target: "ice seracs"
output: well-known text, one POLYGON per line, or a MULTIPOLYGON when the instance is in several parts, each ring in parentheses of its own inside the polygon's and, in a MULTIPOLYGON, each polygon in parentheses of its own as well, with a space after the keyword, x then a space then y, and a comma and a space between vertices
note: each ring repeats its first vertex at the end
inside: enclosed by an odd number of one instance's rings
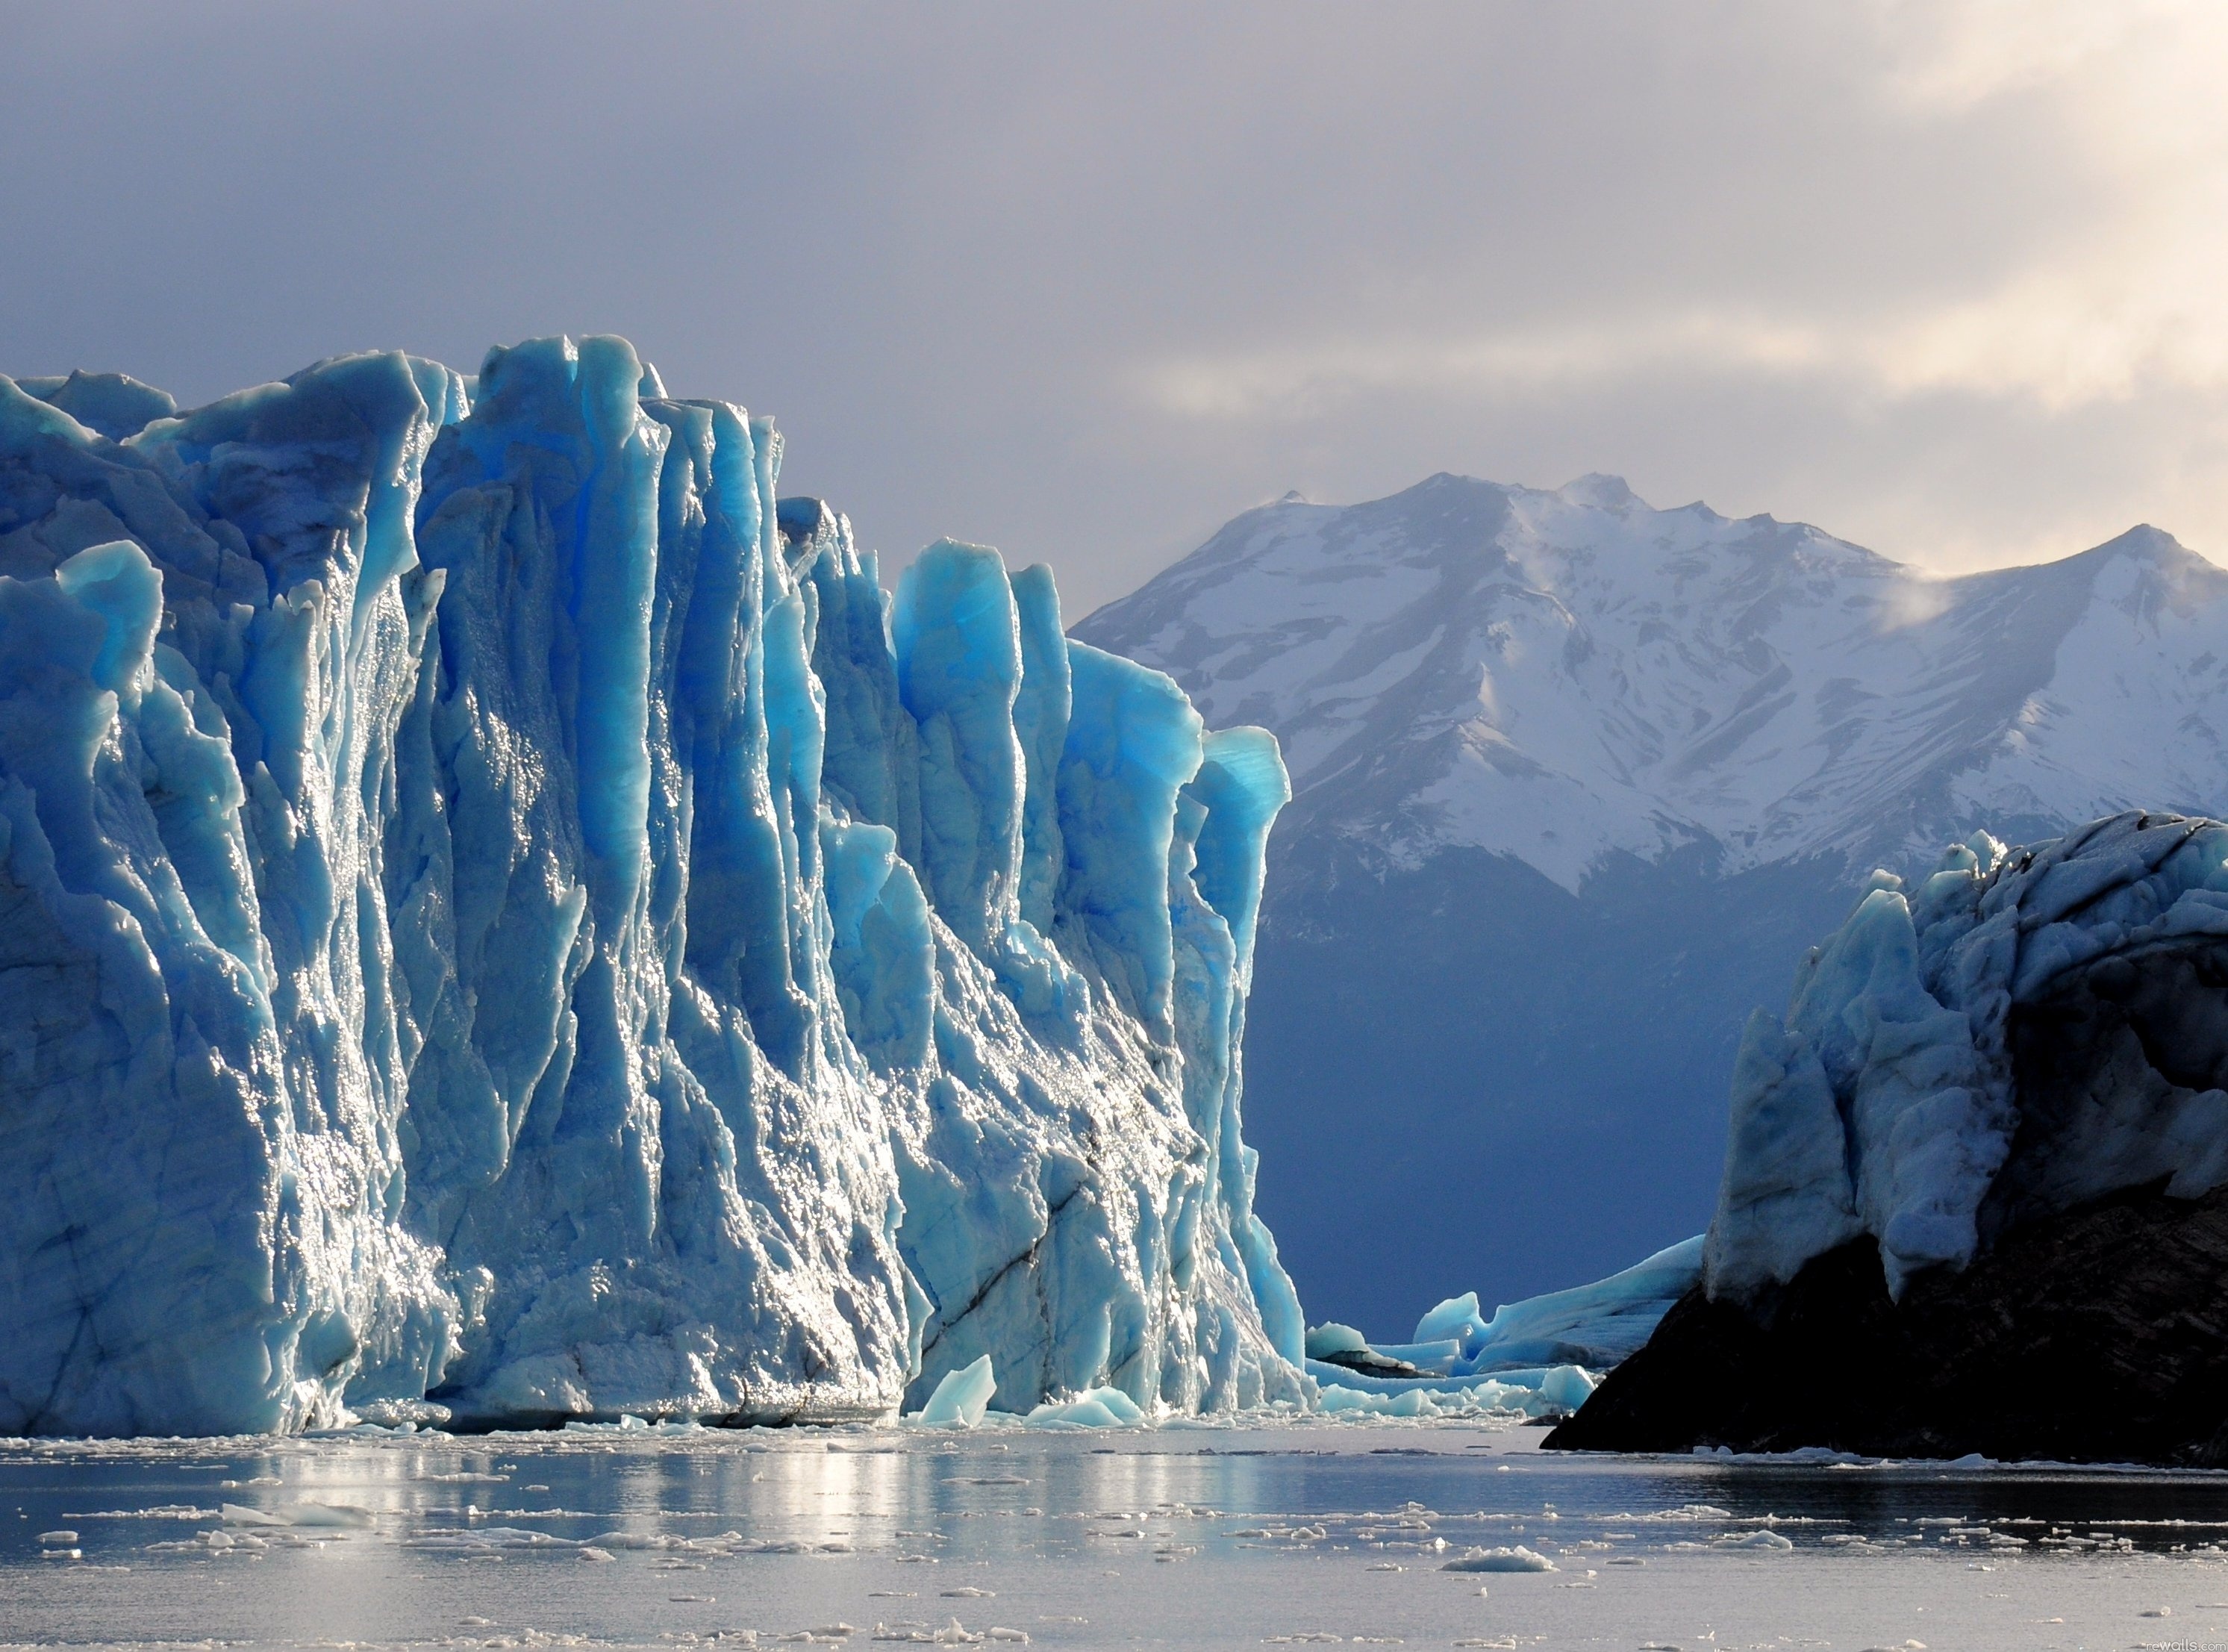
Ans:
POLYGON ((1482 1316, 1475 1291, 1444 1301, 1423 1316, 1408 1343, 1370 1342, 1354 1327, 1331 1322, 1309 1329, 1304 1341, 1309 1370, 1319 1381, 1327 1409, 1389 1410, 1402 1396, 1412 1396, 1406 1415, 1429 1414, 1443 1406, 1517 1409, 1538 1415, 1575 1411, 1591 1393, 1599 1373, 1613 1367, 1644 1344, 1668 1310, 1698 1283, 1701 1271, 1705 1237, 1698 1235, 1603 1280, 1496 1307, 1489 1321, 1482 1316))
POLYGON ((839 1418, 921 1405, 957 1371, 994 1369, 1003 1408, 1107 1388, 1139 1407, 1207 1410, 1307 1393, 1296 1300, 1253 1209, 1238 1059, 1266 828, 1287 794, 1273 740, 1254 730, 1212 734, 1166 676, 1063 639, 1050 575, 956 543, 925 553, 890 602, 840 514, 776 496, 779 436, 731 404, 672 400, 624 340, 590 337, 492 350, 476 376, 396 354, 343 357, 189 413, 120 377, 0 386, 0 1429, 98 1433, 259 1431, 430 1406, 466 1423, 584 1417, 839 1418))
POLYGON ((1731 1141, 1704 1275, 1712 1296, 1748 1297, 1860 1234, 1877 1239, 1891 1295, 1918 1268, 1969 1264, 1992 1229, 2158 1181, 2173 1197, 2195 1198, 2228 1180, 2228 1072, 2220 1068, 2222 1012, 2206 983, 2228 941, 2228 826, 2173 815, 2130 812, 2016 851, 1984 834, 1949 850, 1938 869, 1913 887, 1880 872, 1841 930, 1802 960, 1784 1020, 1759 1010, 1744 1040, 1732 1086, 1731 1141), (2071 1098, 2055 1093, 2052 1068, 2034 1056, 2044 1021, 2093 1028, 2103 1064, 2071 1098))

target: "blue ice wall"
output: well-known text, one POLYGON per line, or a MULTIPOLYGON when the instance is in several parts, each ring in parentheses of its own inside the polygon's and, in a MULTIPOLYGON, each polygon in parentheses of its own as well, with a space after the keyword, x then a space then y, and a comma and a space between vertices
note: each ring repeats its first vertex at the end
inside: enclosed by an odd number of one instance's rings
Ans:
POLYGON ((1172 917, 1168 894, 1178 791, 1197 773, 1202 759, 1202 723, 1179 688, 1165 675, 1080 644, 1070 644, 1072 712, 1058 777, 1060 816, 1072 823, 1063 886, 1064 903, 1083 939, 1129 1010, 1156 1030, 1169 1024, 1173 973, 1172 917))
POLYGON ((1051 575, 951 543, 923 554, 893 602, 838 513, 777 497, 778 435, 729 404, 673 400, 624 340, 592 337, 492 350, 474 377, 399 354, 343 357, 191 412, 118 376, 0 386, 0 1429, 106 1433, 285 1430, 368 1415, 516 1422, 631 1412, 724 1419, 877 1415, 987 1352, 1008 1406, 1101 1386, 1182 1411, 1303 1396, 1296 1307, 1252 1207, 1239 1106, 1244 986, 1266 825, 1284 793, 1272 742, 1248 731, 1208 737, 1167 679, 1064 642, 1051 575))
POLYGON ((1019 918, 1025 767, 1014 715, 1021 678, 1021 637, 1012 585, 996 551, 945 541, 929 547, 904 572, 891 621, 900 697, 919 734, 920 868, 938 912, 963 940, 984 951, 1019 918))

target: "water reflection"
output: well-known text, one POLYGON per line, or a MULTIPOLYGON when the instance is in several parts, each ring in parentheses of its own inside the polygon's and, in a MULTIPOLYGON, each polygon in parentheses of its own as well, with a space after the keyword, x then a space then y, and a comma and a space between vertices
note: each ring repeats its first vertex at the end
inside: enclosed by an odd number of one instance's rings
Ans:
POLYGON ((1197 1644, 1252 1643, 1315 1620, 1445 1643, 1480 1626, 1581 1640, 1662 1618, 1676 1634, 1732 1633, 1743 1614, 1848 1613, 1880 1615, 1879 1645, 1928 1636, 1885 1631, 1957 1612, 1961 1644, 2045 1645, 2087 1610, 2129 1625, 2180 1589, 2194 1632, 2216 1596, 2228 1602, 2228 1476, 1572 1457, 1539 1454, 1533 1430, 1348 1427, 944 1437, 887 1431, 581 1431, 475 1438, 368 1434, 314 1440, 0 1445, 0 1641, 481 1643, 569 1636, 637 1644, 911 1623, 1082 1645, 1140 1637, 1197 1644), (1508 1577, 1444 1572, 1448 1559, 1522 1546, 1553 1571, 1508 1577), (1778 1586, 1801 1576, 1798 1605, 1778 1586))

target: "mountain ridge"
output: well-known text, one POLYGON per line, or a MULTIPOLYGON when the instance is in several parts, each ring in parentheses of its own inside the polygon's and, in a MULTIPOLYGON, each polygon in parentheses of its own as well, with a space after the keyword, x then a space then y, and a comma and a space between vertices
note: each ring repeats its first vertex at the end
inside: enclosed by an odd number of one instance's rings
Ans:
POLYGON ((1272 836, 1247 1043, 1249 1131, 1264 1154, 1263 1207, 1310 1310, 1386 1329, 1465 1288, 1503 1302, 1608 1273, 1704 1226, 1722 1162, 1728 1083, 1741 1024, 1757 1005, 1783 1008, 1789 967, 1841 921, 1873 865, 1918 872, 1980 826, 2026 842, 2128 806, 2220 816, 2228 796, 2228 573, 2148 523, 2059 561, 1952 576, 1910 567, 1805 523, 1724 516, 1700 503, 1658 511, 1611 476, 1533 490, 1440 473, 1387 498, 1343 506, 1283 501, 1240 514, 1191 555, 1073 627, 1076 637, 1170 673, 1212 722, 1262 724, 1283 741, 1296 795, 1272 836))
MULTIPOLYGON (((2130 629, 2187 619, 2192 605, 2228 600, 2228 573, 2148 523, 2058 562, 1942 576, 1769 515, 1729 519, 1700 503, 1656 511, 1615 477, 1591 474, 1550 492, 1439 473, 1399 494, 1348 507, 1279 503, 1242 513, 1185 560, 1076 625, 1075 635, 1168 670, 1216 717, 1260 722, 1280 733, 1294 772, 1297 824, 1337 795, 1335 813, 1392 833, 1405 862, 1453 842, 1514 853, 1569 888, 1613 848, 1646 855, 1715 837, 1734 867, 1826 850, 1880 855, 1914 853, 1938 823, 1920 810, 1895 830, 1873 775, 1931 784, 1935 815, 1961 820, 2031 793, 2051 816, 2088 817, 2114 802, 2097 784, 2050 793, 2047 777, 2097 768, 2097 752, 2034 757, 2028 727, 2063 709, 2028 703, 2052 682, 2057 651, 2115 611, 2130 629), (1579 842, 1546 821, 1516 824, 1494 778, 1551 784, 1616 818, 1579 842), (1959 789, 1958 776, 2001 767, 1997 783, 1959 789), (1586 704, 1585 727, 1555 714, 1573 697, 1586 704), (1356 612, 1326 612, 1360 592, 1373 599, 1356 612)), ((2186 657, 2213 674, 2217 713, 2200 720, 2210 773, 2228 768, 2228 681, 2218 676, 2228 637, 2223 619, 2220 650, 2193 648, 2186 657)), ((2174 805, 2222 802, 2219 784, 2174 805)))

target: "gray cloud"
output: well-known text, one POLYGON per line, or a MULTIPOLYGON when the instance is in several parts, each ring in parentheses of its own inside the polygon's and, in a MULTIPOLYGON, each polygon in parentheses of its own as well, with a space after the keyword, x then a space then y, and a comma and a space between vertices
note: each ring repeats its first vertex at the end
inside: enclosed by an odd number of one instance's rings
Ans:
POLYGON ((1239 509, 1293 486, 1331 500, 1388 493, 1437 468, 1551 485, 1588 469, 1619 471, 1654 500, 1805 517, 1892 554, 1950 567, 2067 553, 2146 518, 2228 555, 2228 117, 2213 109, 2228 39, 2203 4, 1793 4, 1124 6, 15 6, 0 17, 0 371, 120 367, 197 400, 343 349, 398 345, 470 367, 487 344, 551 330, 624 332, 684 394, 720 394, 777 414, 790 438, 784 486, 833 497, 894 560, 942 533, 1055 563, 1074 613, 1130 587, 1239 509))

